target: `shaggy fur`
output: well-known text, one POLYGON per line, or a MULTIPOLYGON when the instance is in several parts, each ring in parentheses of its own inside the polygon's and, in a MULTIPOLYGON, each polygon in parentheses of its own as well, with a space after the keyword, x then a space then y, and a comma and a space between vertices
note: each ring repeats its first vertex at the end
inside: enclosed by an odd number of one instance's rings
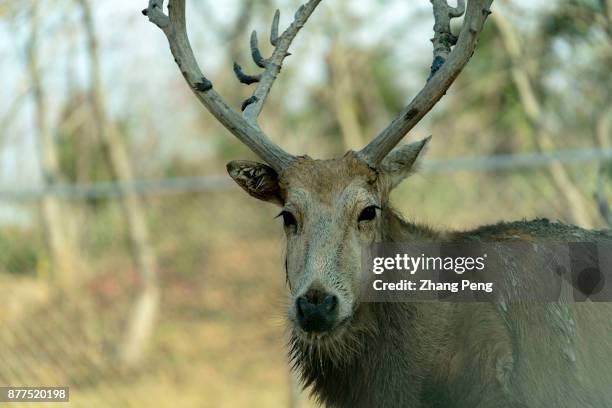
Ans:
MULTIPOLYGON (((542 219, 496 224, 465 232, 438 232, 426 227, 405 222, 388 204, 389 191, 412 170, 416 157, 427 141, 399 149, 376 171, 351 152, 341 158, 329 160, 300 159, 279 176, 270 167, 252 162, 234 162, 229 165, 230 173, 249 194, 268 201, 278 202, 295 216, 295 224, 286 226, 287 242, 286 268, 291 306, 302 293, 314 286, 339 297, 341 322, 331 331, 318 334, 304 333, 295 320, 294 307, 290 306, 288 316, 291 335, 289 350, 294 367, 317 400, 329 407, 495 408, 599 408, 612 407, 612 307, 610 303, 433 303, 360 303, 357 294, 360 245, 376 242, 447 241, 612 241, 610 233, 591 231, 542 219), (380 207, 380 213, 374 221, 357 222, 359 211, 372 203, 380 207)), ((511 271, 526 290, 540 278, 538 271, 528 267, 511 271)))
MULTIPOLYGON (((508 305, 505 311, 496 304, 480 303, 463 304, 435 303, 422 304, 390 303, 368 304, 360 304, 350 328, 336 343, 306 344, 293 335, 290 346, 291 358, 307 386, 321 403, 331 407, 546 407, 612 407, 612 309, 609 303, 508 305)), ((461 233, 439 234, 425 227, 406 223, 389 208, 383 213, 387 229, 386 241, 428 240, 445 236, 452 240, 483 240, 548 239, 582 241, 612 240, 612 236, 542 219, 492 225, 461 233)))

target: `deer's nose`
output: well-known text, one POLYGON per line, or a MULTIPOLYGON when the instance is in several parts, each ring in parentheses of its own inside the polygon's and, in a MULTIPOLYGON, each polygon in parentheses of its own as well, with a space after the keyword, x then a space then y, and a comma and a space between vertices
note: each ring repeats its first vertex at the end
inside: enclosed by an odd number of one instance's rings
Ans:
POLYGON ((296 306, 298 321, 302 329, 307 332, 322 332, 330 330, 334 325, 337 319, 338 311, 338 301, 336 296, 325 293, 319 290, 311 289, 296 300, 296 306))

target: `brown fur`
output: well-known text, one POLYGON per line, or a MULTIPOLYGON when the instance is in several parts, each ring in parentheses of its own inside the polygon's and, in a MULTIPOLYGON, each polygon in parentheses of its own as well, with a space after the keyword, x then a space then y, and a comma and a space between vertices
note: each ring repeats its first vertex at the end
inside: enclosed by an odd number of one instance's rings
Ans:
POLYGON ((377 172, 371 168, 363 161, 358 159, 353 152, 349 152, 342 157, 326 160, 316 160, 306 156, 302 157, 284 172, 280 180, 280 186, 286 200, 289 189, 293 187, 300 186, 306 188, 322 202, 328 204, 332 203, 337 193, 344 190, 344 188, 354 180, 361 179, 367 184, 372 184, 376 182, 378 178, 377 172))
MULTIPOLYGON (((293 338, 292 353, 296 366, 304 376, 305 384, 311 386, 314 396, 327 406, 348 407, 554 407, 612 407, 612 308, 610 304, 510 304, 505 311, 498 305, 486 303, 451 304, 414 304, 388 303, 384 304, 361 304, 356 319, 367 319, 371 329, 358 334, 359 353, 345 357, 339 368, 327 361, 334 358, 323 353, 317 360, 293 338), (554 321, 557 311, 563 311, 565 318, 554 321), (578 326, 572 330, 572 321, 578 326)), ((386 213, 387 241, 428 240, 444 236, 456 240, 477 238, 484 241, 503 239, 544 238, 559 240, 612 240, 612 236, 602 232, 591 232, 575 227, 543 220, 525 221, 484 227, 471 231, 448 234, 438 234, 428 228, 406 223, 390 210, 386 213)))
MULTIPOLYGON (((612 407, 612 307, 610 303, 495 304, 491 303, 360 303, 357 294, 360 245, 385 241, 405 242, 429 240, 462 241, 550 240, 559 242, 580 241, 612 241, 610 233, 591 231, 545 220, 521 221, 485 226, 466 232, 437 232, 427 227, 405 222, 388 204, 389 191, 412 170, 412 166, 425 141, 393 154, 393 163, 383 163, 380 170, 371 168, 351 151, 339 159, 316 160, 304 156, 281 174, 275 194, 280 195, 284 208, 295 215, 297 225, 287 227, 287 273, 290 291, 289 319, 291 332, 290 355, 305 384, 320 402, 331 407, 448 407, 509 408, 538 407, 595 408, 612 407), (313 285, 340 298, 342 322, 332 331, 321 334, 303 333, 297 325, 292 307, 297 297, 313 285), (380 214, 374 222, 357 222, 359 210, 373 203, 381 207, 380 214)), ((537 278, 537 271, 508 271, 517 274, 525 286, 537 278)), ((257 182, 240 185, 262 185, 257 182)))

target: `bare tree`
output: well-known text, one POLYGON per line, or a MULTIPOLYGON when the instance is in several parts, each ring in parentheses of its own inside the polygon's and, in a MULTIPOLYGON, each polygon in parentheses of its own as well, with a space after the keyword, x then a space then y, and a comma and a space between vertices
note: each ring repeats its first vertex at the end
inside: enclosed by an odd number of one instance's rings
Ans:
POLYGON ((355 105, 355 88, 350 65, 351 62, 348 50, 340 44, 336 43, 330 51, 328 59, 328 68, 330 72, 330 87, 329 94, 332 100, 332 106, 334 107, 340 128, 345 148, 349 149, 360 145, 363 139, 361 127, 357 115, 357 109, 355 105))
MULTIPOLYGON (((532 138, 536 149, 540 152, 551 151, 554 147, 553 138, 543 122, 543 114, 540 101, 536 95, 529 72, 525 68, 522 58, 520 39, 509 21, 502 15, 498 13, 493 17, 499 29, 503 43, 512 63, 511 73, 512 79, 517 89, 523 109, 528 119, 531 128, 532 138)), ((589 210, 588 202, 575 183, 564 165, 554 161, 548 169, 548 174, 557 192, 565 201, 571 217, 571 221, 585 228, 593 228, 593 220, 589 210)))
MULTIPOLYGON (((62 179, 59 165, 57 147, 51 131, 47 122, 47 108, 45 91, 40 70, 39 51, 40 27, 41 25, 38 2, 31 2, 31 8, 29 36, 26 47, 27 64, 35 106, 35 122, 38 135, 38 151, 44 186, 48 188, 62 179)), ((41 207, 45 235, 52 261, 52 268, 54 279, 60 287, 67 289, 76 284, 79 264, 77 246, 74 239, 75 234, 71 234, 70 227, 71 225, 67 216, 65 205, 55 196, 48 194, 42 198, 41 207)))
MULTIPOLYGON (((157 257, 150 240, 144 205, 137 193, 124 188, 121 195, 121 203, 126 220, 134 259, 137 265, 141 278, 142 287, 135 304, 127 326, 126 336, 121 348, 120 355, 122 362, 129 366, 138 363, 142 358, 148 341, 152 334, 159 306, 158 267, 157 257)), ((90 63, 90 99, 97 136, 104 146, 108 164, 116 180, 120 181, 120 187, 133 180, 132 169, 127 149, 117 129, 110 123, 106 110, 100 67, 97 38, 90 4, 88 0, 77 0, 83 14, 83 24, 86 33, 90 63)))

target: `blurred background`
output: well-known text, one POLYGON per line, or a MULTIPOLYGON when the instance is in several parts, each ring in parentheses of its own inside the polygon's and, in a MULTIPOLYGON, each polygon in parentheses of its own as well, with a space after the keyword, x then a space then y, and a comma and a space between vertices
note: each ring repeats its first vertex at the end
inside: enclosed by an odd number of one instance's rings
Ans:
MULTIPOLYGON (((273 219, 279 209, 247 197, 224 172, 227 160, 255 158, 196 101, 174 63, 164 35, 140 13, 148 1, 34 0, 0 0, 0 386, 70 386, 73 407, 278 407, 312 404, 295 393, 285 355, 283 244, 281 221, 273 219)), ((611 0, 496 1, 474 56, 446 96, 407 138, 407 142, 434 135, 422 171, 400 186, 391 199, 407 218, 439 228, 465 229, 502 220, 545 217, 589 228, 609 228, 612 224, 608 202, 612 202, 611 139, 612 111, 612 4, 611 0)), ((421 88, 429 73, 433 19, 428 1, 372 0, 324 0, 298 35, 261 116, 262 128, 287 151, 326 159, 360 147, 380 131, 421 88)), ((188 29, 197 59, 217 90, 237 109, 253 89, 238 83, 231 70, 235 60, 250 73, 258 72, 249 57, 248 37, 257 28, 264 43, 275 8, 281 9, 281 30, 288 25, 299 4, 296 0, 188 0, 188 29)))

